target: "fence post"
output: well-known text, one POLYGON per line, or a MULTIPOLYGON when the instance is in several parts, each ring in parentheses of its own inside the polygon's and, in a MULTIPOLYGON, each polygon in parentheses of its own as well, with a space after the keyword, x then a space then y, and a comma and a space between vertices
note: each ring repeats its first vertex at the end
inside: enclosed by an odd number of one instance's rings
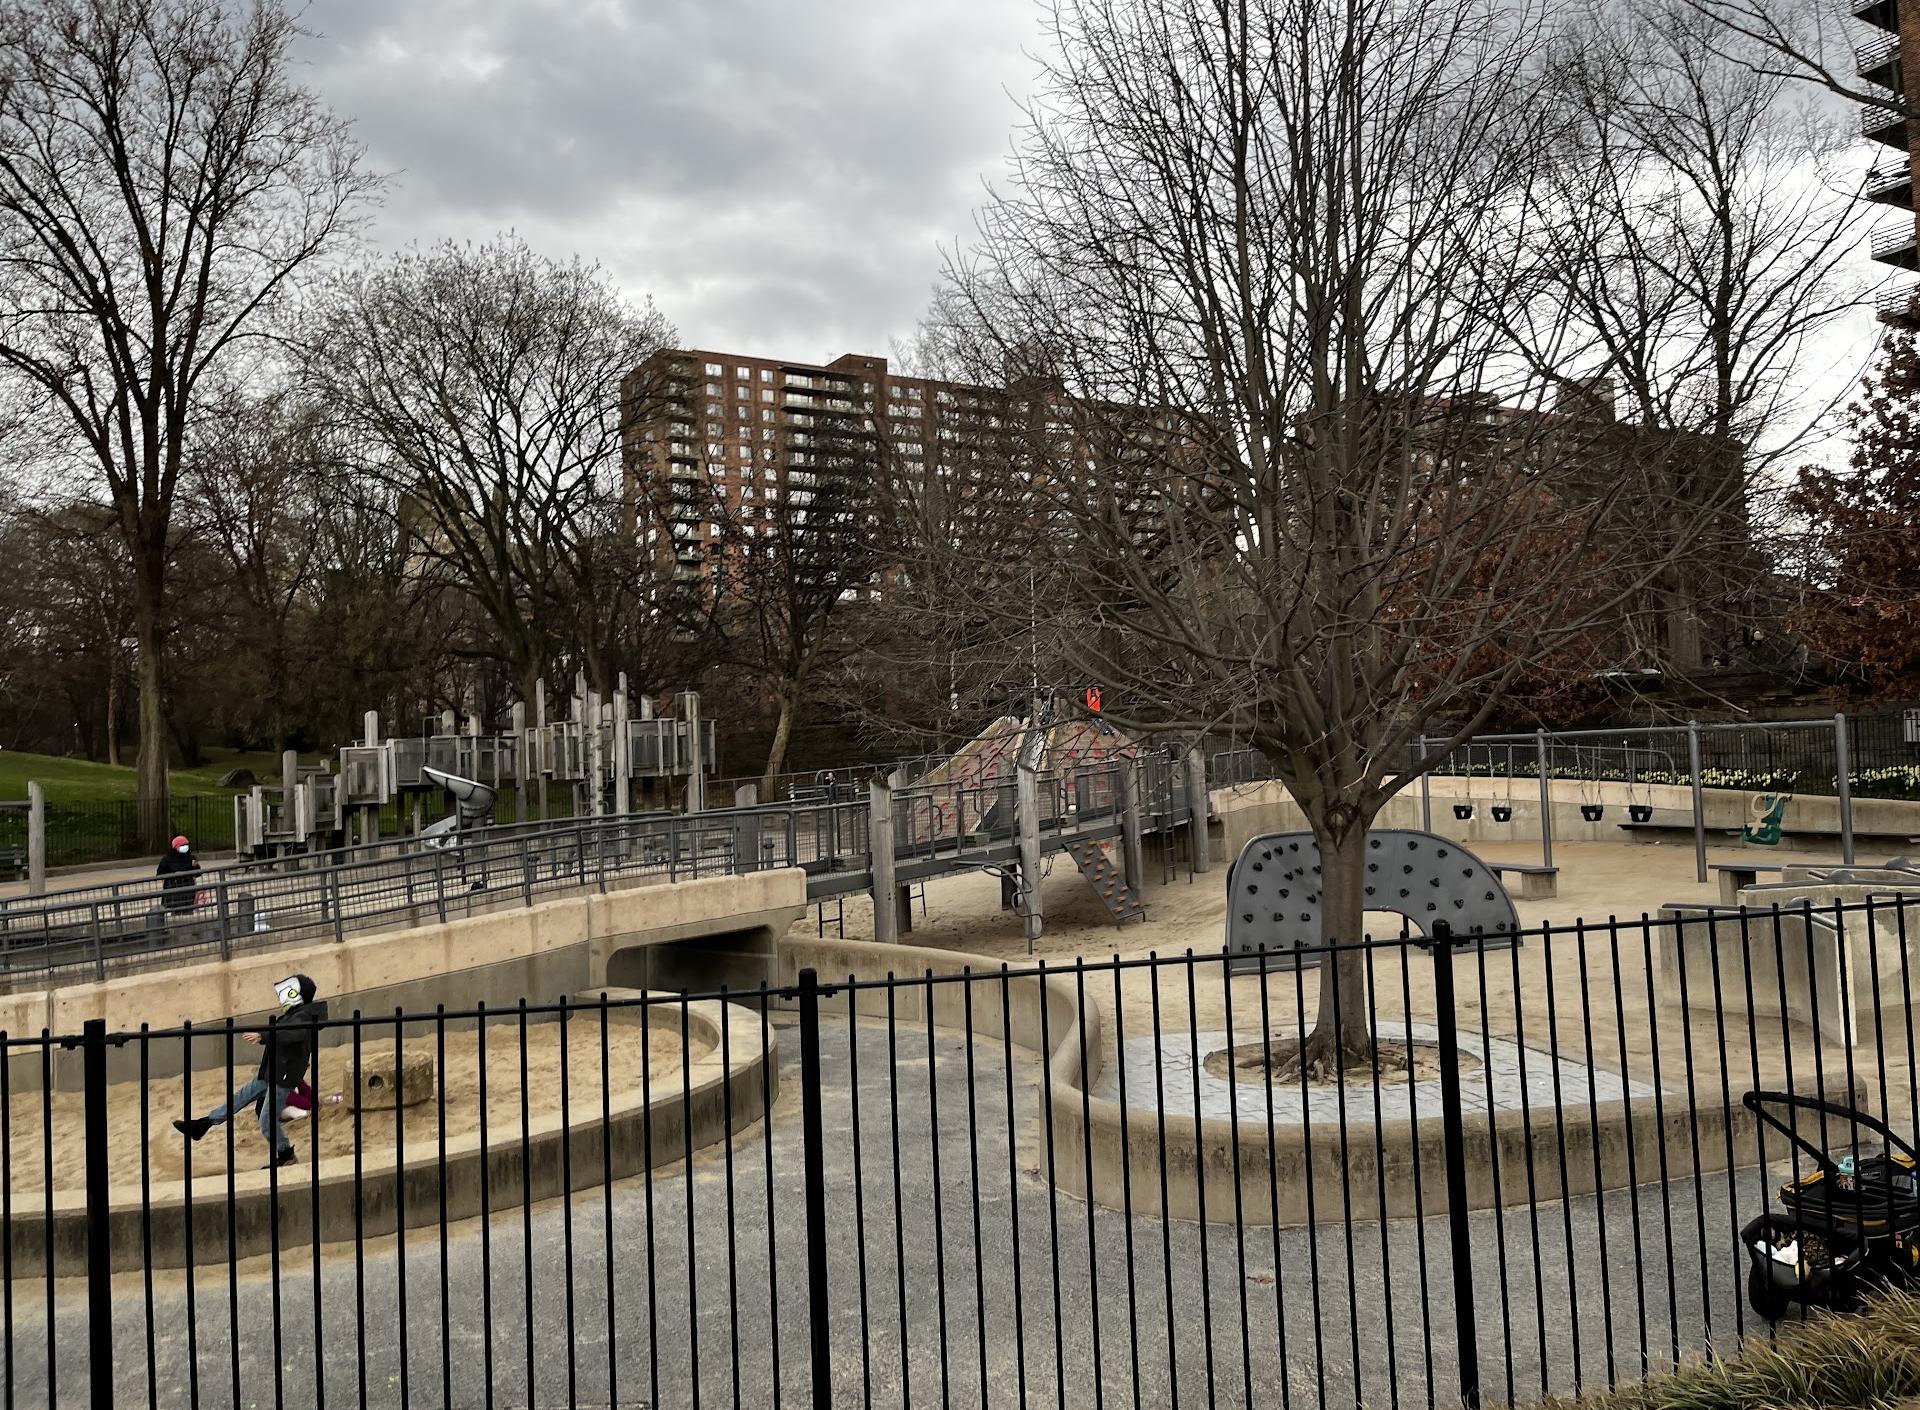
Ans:
POLYGON ((1688 722, 1688 742, 1690 789, 1693 818, 1697 882, 1704 883, 1708 880, 1708 866, 1706 858, 1706 835, 1701 776, 1701 742, 1700 729, 1697 719, 1688 722))
POLYGON ((1461 1096, 1453 953, 1456 944, 1449 922, 1435 921, 1431 931, 1441 1075, 1443 1153, 1446 1181, 1461 1404, 1475 1410, 1481 1405, 1461 1096))
POLYGON ((217 902, 217 922, 219 929, 221 958, 226 961, 231 958, 232 948, 230 924, 230 906, 228 886, 224 876, 216 876, 215 883, 217 902))
POLYGON ((1542 865, 1552 867, 1552 794, 1551 779, 1552 771, 1548 751, 1547 737, 1544 730, 1537 730, 1535 736, 1540 808, 1540 823, 1542 835, 1542 865))
POLYGON ((1850 865, 1855 861, 1855 852, 1850 774, 1851 765, 1847 716, 1843 713, 1837 713, 1834 718, 1834 740, 1837 788, 1843 864, 1850 865))
POLYGON ((326 876, 326 884, 331 897, 331 906, 334 934, 337 943, 344 943, 344 923, 338 863, 327 865, 326 876))
POLYGON ((529 838, 523 837, 520 844, 523 904, 529 907, 532 903, 532 859, 529 838))
POLYGON ((826 1231, 826 1215, 819 1014, 817 974, 812 968, 803 968, 798 976, 803 1112, 803 1151, 812 1387, 815 1410, 830 1410, 832 1402, 826 1231))
POLYGON ((85 1198, 88 1215, 87 1245, 89 1328, 90 1401, 93 1406, 108 1410, 115 1404, 113 1377, 113 1345, 109 1182, 108 1173, 108 1094, 104 1019, 86 1020, 82 1038, 83 1055, 85 1158, 85 1198))
POLYGON ((1417 751, 1416 762, 1421 768, 1420 776, 1421 830, 1431 832, 1432 828, 1430 787, 1430 771, 1425 764, 1427 749, 1427 739, 1423 732, 1418 738, 1416 746, 1417 751))

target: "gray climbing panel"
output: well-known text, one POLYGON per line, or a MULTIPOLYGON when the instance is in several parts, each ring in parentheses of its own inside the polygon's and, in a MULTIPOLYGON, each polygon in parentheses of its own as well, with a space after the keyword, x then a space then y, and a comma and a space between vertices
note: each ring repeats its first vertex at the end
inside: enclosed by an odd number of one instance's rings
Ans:
MULTIPOLYGON (((1457 938, 1479 937, 1481 947, 1512 945, 1520 928, 1513 902, 1493 871, 1456 841, 1418 830, 1377 830, 1367 834, 1366 910, 1402 914, 1423 934, 1438 920, 1447 920, 1457 938)), ((1232 867, 1228 883, 1227 947, 1234 970, 1259 967, 1264 946, 1266 968, 1286 968, 1317 963, 1318 955, 1297 956, 1298 949, 1321 945, 1321 866, 1316 840, 1310 831, 1258 836, 1247 843, 1232 867)))

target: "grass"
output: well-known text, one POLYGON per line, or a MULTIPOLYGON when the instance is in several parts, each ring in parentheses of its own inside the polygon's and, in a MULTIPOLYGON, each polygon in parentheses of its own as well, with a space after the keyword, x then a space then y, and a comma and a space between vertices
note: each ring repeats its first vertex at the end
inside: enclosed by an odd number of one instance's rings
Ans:
MULTIPOLYGON (((1581 1410, 1784 1410, 1800 1407, 1885 1407, 1920 1399, 1920 1296, 1889 1292, 1855 1315, 1817 1315, 1808 1321, 1784 1323, 1777 1340, 1753 1339, 1734 1357, 1713 1361, 1697 1361, 1633 1385, 1578 1401, 1581 1410)), ((1568 1410, 1575 1402, 1558 1398, 1543 1405, 1568 1410)))
MULTIPOLYGON (((115 766, 79 759, 0 750, 0 800, 25 799, 29 780, 42 783, 50 805, 134 799, 136 793, 134 769, 129 765, 115 766)), ((232 768, 249 767, 260 781, 278 781, 279 756, 269 751, 207 750, 204 764, 191 768, 177 767, 171 770, 172 792, 179 796, 220 792, 217 781, 232 768)))

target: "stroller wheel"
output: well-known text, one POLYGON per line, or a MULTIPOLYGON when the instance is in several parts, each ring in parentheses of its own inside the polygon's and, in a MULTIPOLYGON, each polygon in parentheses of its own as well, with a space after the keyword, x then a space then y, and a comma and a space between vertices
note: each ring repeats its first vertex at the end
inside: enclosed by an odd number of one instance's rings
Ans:
POLYGON ((1759 1267, 1750 1267, 1748 1279, 1748 1296, 1750 1305, 1757 1314, 1770 1323, 1779 1323, 1791 1307, 1791 1301, 1774 1283, 1766 1271, 1759 1267))

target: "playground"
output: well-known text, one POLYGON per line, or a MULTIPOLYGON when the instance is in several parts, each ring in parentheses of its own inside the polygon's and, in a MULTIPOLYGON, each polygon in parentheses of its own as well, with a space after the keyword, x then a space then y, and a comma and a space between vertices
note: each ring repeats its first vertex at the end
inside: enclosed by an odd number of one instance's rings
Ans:
MULTIPOLYGON (((523 1119, 548 1124, 562 1114, 598 1117, 604 1093, 624 1106, 640 1092, 677 1091, 681 1079, 683 1036, 667 1021, 642 1026, 615 1010, 604 1034, 597 1008, 570 1012, 565 1023, 566 1059, 562 1064, 560 1021, 530 1022, 523 1037, 511 1015, 488 1025, 483 1075, 479 1030, 469 1024, 420 1035, 417 1023, 402 1044, 407 1061, 396 1062, 392 1023, 367 1022, 357 1055, 368 1093, 363 1105, 354 1104, 356 1051, 349 1031, 333 1030, 309 1077, 317 1100, 312 1115, 287 1122, 284 1128, 300 1153, 299 1164, 280 1179, 305 1179, 316 1146, 324 1170, 359 1156, 369 1169, 391 1164, 409 1149, 417 1154, 476 1139, 484 1116, 489 1144, 518 1143, 523 1119)), ((203 1113, 225 1098, 227 1072, 222 1067, 146 1081, 144 1111, 139 1080, 111 1083, 108 1099, 111 1179, 117 1186, 180 1181, 185 1175, 224 1183, 229 1169, 255 1182, 267 1149, 251 1109, 192 1144, 170 1124, 176 1117, 203 1113)), ((9 1187, 16 1201, 45 1190, 43 1132, 51 1130, 55 1195, 82 1191, 85 1171, 83 1098, 79 1092, 53 1092, 49 1121, 45 1093, 30 1086, 21 1091, 17 1071, 9 1098, 9 1187)), ((260 1049, 235 1041, 232 1079, 235 1087, 250 1077, 260 1049)), ((687 1047, 696 1061, 712 1049, 703 1028, 692 1030, 687 1047)))

